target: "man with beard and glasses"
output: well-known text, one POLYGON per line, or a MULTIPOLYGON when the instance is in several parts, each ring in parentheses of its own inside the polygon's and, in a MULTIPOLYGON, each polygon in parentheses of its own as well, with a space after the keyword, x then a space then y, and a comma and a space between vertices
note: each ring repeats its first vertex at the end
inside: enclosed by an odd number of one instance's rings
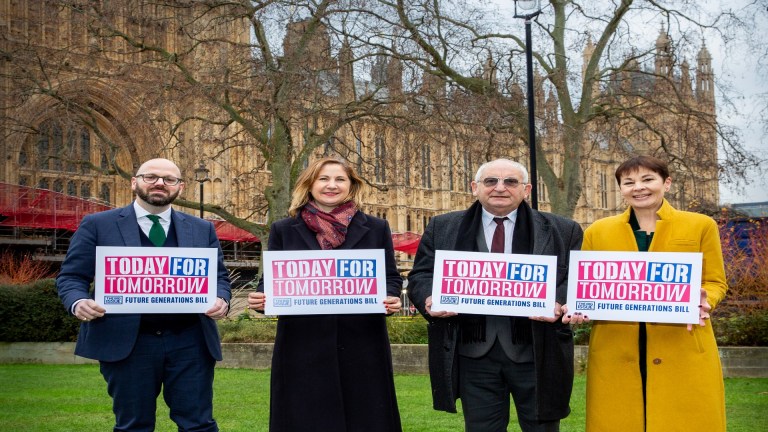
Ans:
POLYGON ((212 222, 172 210, 171 204, 185 188, 178 167, 168 159, 153 159, 143 163, 131 180, 131 188, 137 199, 128 206, 86 216, 74 234, 57 280, 58 293, 68 311, 82 321, 75 352, 79 356, 99 360, 101 373, 106 381, 116 420, 114 431, 151 431, 155 429, 156 401, 162 387, 164 399, 170 409, 170 416, 180 430, 219 431, 212 410, 214 363, 222 359, 219 335, 214 320, 224 318, 229 310, 230 282, 217 236, 212 222), (108 314, 102 306, 94 301, 89 290, 94 279, 96 246, 218 248, 217 301, 205 314, 108 314))

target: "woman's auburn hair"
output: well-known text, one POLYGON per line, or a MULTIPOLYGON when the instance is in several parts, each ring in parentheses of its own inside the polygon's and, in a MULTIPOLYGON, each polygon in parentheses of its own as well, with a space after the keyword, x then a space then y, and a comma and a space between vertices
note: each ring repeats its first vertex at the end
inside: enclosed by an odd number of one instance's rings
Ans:
POLYGON ((333 157, 325 157, 310 163, 308 167, 302 171, 297 180, 292 194, 292 198, 288 213, 292 217, 297 215, 300 210, 312 199, 311 192, 312 185, 318 178, 323 167, 330 164, 338 164, 343 168, 350 181, 350 188, 349 193, 344 202, 354 201, 357 207, 361 208, 361 193, 363 186, 363 181, 345 160, 340 159, 333 157))

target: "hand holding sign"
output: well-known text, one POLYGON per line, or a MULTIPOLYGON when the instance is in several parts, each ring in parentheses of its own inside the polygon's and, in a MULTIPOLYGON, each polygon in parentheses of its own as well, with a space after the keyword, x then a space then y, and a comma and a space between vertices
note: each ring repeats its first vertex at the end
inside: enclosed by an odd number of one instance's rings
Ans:
POLYGON ((569 312, 567 304, 564 304, 561 309, 563 314, 562 322, 565 324, 574 324, 579 325, 577 324, 587 323, 590 321, 589 317, 581 312, 576 312, 572 314, 569 312))
POLYGON ((531 317, 529 318, 536 321, 540 321, 553 323, 557 321, 563 315, 562 307, 559 303, 555 302, 554 317, 541 316, 537 316, 531 317))
POLYGON ((225 318, 228 313, 229 307, 226 301, 221 298, 217 298, 214 304, 215 305, 205 312, 206 315, 211 318, 217 320, 225 318))
MULTIPOLYGON (((700 291, 699 320, 699 326, 704 327, 706 324, 706 320, 710 319, 711 306, 708 302, 707 297, 708 295, 705 289, 702 288, 700 291)), ((687 324, 687 330, 691 332, 693 328, 693 324, 687 324)))
POLYGON ((432 311, 432 304, 433 306, 432 295, 426 298, 425 304, 425 308, 427 312, 430 316, 435 317, 441 318, 450 317, 458 315, 458 312, 444 311, 432 311))
POLYGON ((266 299, 265 293, 261 292, 253 292, 248 294, 248 308, 259 312, 263 312, 265 307, 266 299))
POLYGON ((104 316, 105 310, 103 307, 91 299, 85 299, 77 302, 74 308, 74 315, 79 319, 83 321, 89 321, 104 316))
POLYGON ((392 296, 388 296, 384 301, 385 309, 388 315, 396 313, 400 311, 402 303, 399 297, 392 296))

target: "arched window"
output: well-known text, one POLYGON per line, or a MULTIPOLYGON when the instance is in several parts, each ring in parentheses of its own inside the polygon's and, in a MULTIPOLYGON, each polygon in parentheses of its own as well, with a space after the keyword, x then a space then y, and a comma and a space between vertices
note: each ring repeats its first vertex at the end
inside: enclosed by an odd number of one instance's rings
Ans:
POLYGON ((37 168, 42 169, 48 169, 49 138, 49 129, 48 125, 45 125, 40 128, 40 134, 38 135, 37 146, 37 168))
POLYGON ((26 144, 22 146, 21 150, 19 153, 19 166, 22 167, 27 167, 29 162, 27 148, 26 144))
POLYGON ((376 183, 386 183, 386 149, 385 142, 383 137, 375 137, 375 148, 374 175, 376 183))
POLYGON ((81 184, 81 189, 80 196, 84 198, 87 198, 91 197, 91 186, 90 182, 85 182, 81 184))
POLYGON ((66 146, 60 154, 60 157, 63 158, 66 165, 66 172, 76 172, 76 167, 75 160, 79 158, 77 158, 77 136, 74 130, 70 129, 67 134, 67 139, 66 146))
POLYGON ((52 163, 47 164, 49 168, 56 171, 63 171, 63 163, 62 159, 65 155, 63 144, 63 133, 61 128, 58 123, 53 123, 51 136, 52 140, 49 150, 48 158, 52 163))
MULTIPOLYGON (((91 160, 98 160, 99 153, 92 154, 91 133, 85 125, 54 119, 42 122, 39 126, 37 134, 21 145, 18 155, 19 168, 18 177, 19 184, 34 186, 85 198, 91 198, 99 187, 97 181, 101 173, 91 170, 91 160)), ((102 163, 107 169, 107 155, 102 155, 102 163)), ((107 190, 105 196, 111 199, 111 191, 107 190)))
POLYGON ((111 193, 110 188, 108 184, 103 183, 101 186, 100 199, 105 202, 110 203, 111 201, 111 193))
MULTIPOLYGON (((86 160, 90 160, 91 150, 90 134, 87 129, 83 128, 80 132, 80 155, 81 159, 86 160)), ((80 173, 85 174, 88 172, 89 168, 85 163, 81 165, 80 173)))
MULTIPOLYGON (((79 172, 83 174, 88 174, 88 167, 82 162, 90 162, 91 156, 91 142, 90 133, 88 129, 76 124, 62 125, 59 121, 49 120, 40 125, 37 137, 35 158, 38 169, 74 173, 79 172), (83 166, 81 170, 76 169, 78 165, 83 166)), ((27 146, 22 146, 19 156, 20 166, 27 166, 30 157, 27 146)))
POLYGON ((432 174, 431 153, 431 149, 428 145, 424 145, 421 150, 421 186, 425 188, 432 188, 432 174))

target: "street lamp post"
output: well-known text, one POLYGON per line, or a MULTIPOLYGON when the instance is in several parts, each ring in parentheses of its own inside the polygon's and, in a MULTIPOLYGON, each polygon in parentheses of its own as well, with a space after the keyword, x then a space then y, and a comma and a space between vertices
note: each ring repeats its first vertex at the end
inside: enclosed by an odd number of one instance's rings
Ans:
POLYGON ((532 186, 531 193, 531 205, 533 209, 538 209, 538 197, 536 153, 535 141, 536 137, 534 111, 534 91, 533 72, 532 49, 531 23, 533 19, 541 13, 541 4, 540 0, 514 0, 514 18, 525 18, 525 28, 526 40, 525 45, 527 77, 528 130, 529 136, 529 159, 530 163, 529 172, 530 177, 529 180, 532 186))
POLYGON ((201 159, 199 166, 194 170, 195 176, 195 180, 199 182, 200 192, 200 218, 204 218, 204 183, 210 180, 208 175, 209 171, 204 164, 204 163, 201 159))

